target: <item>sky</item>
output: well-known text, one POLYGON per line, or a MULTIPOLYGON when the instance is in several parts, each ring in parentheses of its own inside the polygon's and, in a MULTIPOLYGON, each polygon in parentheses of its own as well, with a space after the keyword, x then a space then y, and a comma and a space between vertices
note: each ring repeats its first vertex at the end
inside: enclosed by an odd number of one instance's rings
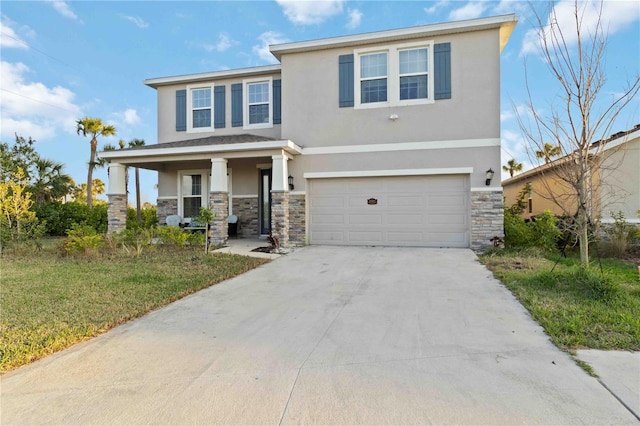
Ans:
MULTIPOLYGON (((99 139, 100 148, 106 143, 117 145, 118 140, 144 139, 147 144, 157 144, 156 91, 142 83, 145 79, 272 64, 278 61, 269 53, 268 45, 514 13, 520 20, 501 56, 501 120, 502 164, 513 158, 531 168, 516 117, 528 100, 524 69, 529 75, 529 88, 535 108, 550 110, 558 99, 558 90, 538 51, 534 10, 547 22, 549 4, 545 1, 452 1, 349 1, 345 0, 301 1, 280 0, 272 1, 11 1, 3 0, 0 4, 0 140, 12 144, 16 134, 37 140, 36 148, 42 157, 65 163, 65 171, 79 183, 85 182, 90 148, 88 139, 76 134, 76 120, 85 116, 98 117, 117 128, 117 136, 99 139)), ((640 73, 640 1, 605 0, 602 16, 608 36, 605 64, 607 79, 601 93, 605 102, 623 91, 628 82, 640 73)), ((616 121, 611 133, 631 128, 640 122, 640 99, 639 95, 616 121)), ((155 172, 141 171, 143 200, 156 204, 155 172)), ((570 22, 571 1, 556 1, 559 22, 570 22)), ((588 27, 593 21, 593 7, 587 6, 584 21, 588 27)), ((96 171, 93 176, 107 182, 106 169, 96 171)), ((131 194, 128 201, 134 205, 136 197, 131 194)))

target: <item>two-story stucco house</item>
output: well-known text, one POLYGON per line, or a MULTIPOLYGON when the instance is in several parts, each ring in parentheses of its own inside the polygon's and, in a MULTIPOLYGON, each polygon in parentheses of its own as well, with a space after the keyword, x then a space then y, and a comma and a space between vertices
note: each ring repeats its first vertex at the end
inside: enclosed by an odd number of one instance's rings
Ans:
POLYGON ((467 247, 478 249, 488 246, 490 238, 503 233, 501 183, 487 181, 486 171, 500 169, 500 55, 517 21, 512 15, 430 25, 270 46, 271 53, 280 61, 277 65, 148 79, 144 83, 158 91, 158 144, 99 154, 110 162, 109 203, 109 232, 123 229, 126 200, 124 166, 134 166, 158 171, 158 220, 163 223, 168 215, 179 215, 186 223, 197 214, 200 207, 209 205, 214 213, 212 242, 223 245, 227 238, 227 219, 230 213, 239 217, 241 237, 258 237, 272 231, 284 245, 314 244, 467 247))

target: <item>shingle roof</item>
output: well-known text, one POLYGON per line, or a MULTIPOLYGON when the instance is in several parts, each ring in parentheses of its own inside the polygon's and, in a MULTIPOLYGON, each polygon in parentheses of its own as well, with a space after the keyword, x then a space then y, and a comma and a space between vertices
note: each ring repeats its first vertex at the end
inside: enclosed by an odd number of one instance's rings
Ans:
POLYGON ((118 150, 118 152, 148 150, 172 148, 189 147, 215 145, 236 144, 271 141, 279 140, 270 137, 247 134, 241 134, 239 135, 213 136, 195 139, 186 140, 157 144, 134 147, 118 150))

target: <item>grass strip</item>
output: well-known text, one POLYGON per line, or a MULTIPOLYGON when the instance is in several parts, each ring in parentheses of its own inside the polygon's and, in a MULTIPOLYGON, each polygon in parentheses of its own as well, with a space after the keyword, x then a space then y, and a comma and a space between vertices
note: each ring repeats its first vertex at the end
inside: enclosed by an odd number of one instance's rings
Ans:
POLYGON ((26 256, 5 256, 1 258, 0 315, 0 374, 100 334, 118 325, 207 287, 262 265, 267 260, 227 254, 204 255, 198 250, 176 250, 157 250, 138 257, 117 256, 90 258, 61 257, 47 251, 26 256))

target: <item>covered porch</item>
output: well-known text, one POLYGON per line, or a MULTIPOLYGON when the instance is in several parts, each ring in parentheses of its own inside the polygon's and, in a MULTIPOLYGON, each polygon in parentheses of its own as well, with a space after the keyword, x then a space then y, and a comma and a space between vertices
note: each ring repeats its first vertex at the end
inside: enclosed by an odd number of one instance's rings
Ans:
POLYGON ((125 229, 127 201, 125 170, 129 166, 158 171, 158 190, 157 213, 159 225, 165 225, 167 216, 178 215, 182 224, 188 224, 198 215, 200 207, 206 206, 212 210, 214 216, 210 238, 213 244, 226 245, 228 237, 228 219, 231 214, 239 218, 238 237, 256 239, 267 235, 271 232, 278 237, 282 246, 304 244, 304 215, 296 215, 292 218, 289 214, 292 201, 297 211, 301 202, 304 212, 304 193, 292 193, 289 183, 290 171, 289 165, 301 152, 301 148, 289 140, 279 140, 267 137, 246 134, 229 136, 217 136, 138 147, 100 153, 109 163, 108 207, 109 233, 125 229))

